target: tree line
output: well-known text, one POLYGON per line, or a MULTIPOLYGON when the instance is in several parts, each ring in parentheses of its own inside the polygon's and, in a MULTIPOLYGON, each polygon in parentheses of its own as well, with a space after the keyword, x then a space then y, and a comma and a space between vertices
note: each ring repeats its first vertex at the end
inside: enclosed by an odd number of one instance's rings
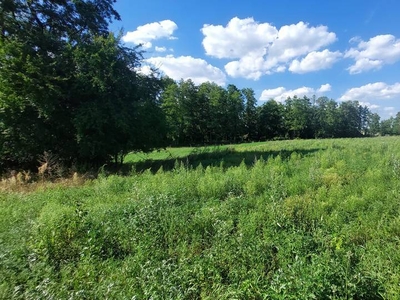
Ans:
POLYGON ((258 107, 252 88, 239 89, 231 84, 224 88, 213 83, 195 84, 190 80, 176 82, 167 77, 159 77, 156 71, 149 75, 144 75, 138 71, 142 63, 142 53, 139 48, 127 48, 121 42, 121 36, 109 32, 109 23, 121 18, 113 6, 116 0, 56 0, 2 0, 0 4, 0 167, 4 169, 13 167, 32 168, 37 166, 39 156, 45 152, 54 154, 59 161, 68 166, 77 165, 89 167, 102 165, 112 160, 116 163, 122 162, 125 155, 132 151, 146 151, 167 146, 201 145, 287 138, 357 137, 379 134, 399 134, 399 116, 380 122, 378 115, 372 113, 365 107, 354 101, 338 103, 327 98, 288 98, 284 104, 271 100, 258 107))
POLYGON ((357 137, 393 134, 400 134, 400 112, 397 116, 381 122, 379 114, 370 112, 368 107, 362 105, 357 101, 347 101, 339 103, 326 97, 289 97, 282 103, 271 99, 258 107, 254 91, 249 88, 239 89, 234 85, 230 84, 225 88, 209 82, 196 85, 190 79, 176 82, 168 78, 164 78, 164 88, 160 97, 161 107, 165 115, 169 143, 176 146, 224 143, 233 143, 247 141, 259 141, 276 139, 311 138, 328 138, 357 137))

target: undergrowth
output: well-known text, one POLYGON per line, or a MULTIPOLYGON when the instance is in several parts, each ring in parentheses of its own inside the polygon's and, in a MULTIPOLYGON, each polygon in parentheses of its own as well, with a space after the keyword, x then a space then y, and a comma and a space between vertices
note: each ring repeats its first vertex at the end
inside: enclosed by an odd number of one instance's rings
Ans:
POLYGON ((400 226, 400 156, 398 152, 400 140, 396 138, 278 142, 235 146, 224 154, 232 159, 228 167, 223 158, 206 162, 185 160, 177 161, 170 170, 158 162, 159 171, 150 168, 122 177, 100 175, 98 179, 79 186, 60 186, 26 193, 6 192, 0 196, 0 298, 5 299, 396 299, 400 293, 400 253, 399 249, 400 226), (240 152, 243 160, 238 162, 240 152))

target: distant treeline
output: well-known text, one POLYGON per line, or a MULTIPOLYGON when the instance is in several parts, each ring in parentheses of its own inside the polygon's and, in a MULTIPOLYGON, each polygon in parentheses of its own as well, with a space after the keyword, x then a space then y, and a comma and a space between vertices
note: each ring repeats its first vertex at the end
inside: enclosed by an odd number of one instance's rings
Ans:
POLYGON ((167 133, 169 144, 177 146, 243 142, 244 141, 258 141, 275 139, 356 137, 395 134, 400 134, 400 113, 394 118, 380 122, 379 115, 370 111, 368 107, 360 105, 359 101, 347 101, 338 103, 326 97, 300 98, 295 96, 287 98, 282 104, 272 99, 258 107, 253 90, 249 88, 239 89, 234 85, 230 84, 225 88, 209 82, 197 86, 190 80, 176 82, 164 77, 164 89, 160 96, 161 107, 166 119, 167 133))
POLYGON ((339 104, 324 97, 316 99, 290 97, 282 104, 271 100, 257 107, 253 89, 239 89, 232 84, 224 88, 212 83, 204 83, 198 86, 189 80, 177 82, 165 77, 160 78, 155 72, 149 75, 144 75, 137 71, 142 63, 142 53, 138 49, 126 48, 121 42, 120 37, 110 33, 108 26, 111 21, 120 17, 113 7, 114 0, 81 1, 45 1, 37 0, 25 1, 20 0, 0 2, 0 173, 9 168, 34 168, 38 166, 38 160, 43 154, 68 167, 73 165, 87 167, 99 166, 112 160, 116 163, 121 163, 125 155, 132 151, 148 151, 166 146, 201 145, 288 138, 356 137, 380 134, 399 134, 399 116, 380 123, 378 116, 356 102, 343 102, 339 104))

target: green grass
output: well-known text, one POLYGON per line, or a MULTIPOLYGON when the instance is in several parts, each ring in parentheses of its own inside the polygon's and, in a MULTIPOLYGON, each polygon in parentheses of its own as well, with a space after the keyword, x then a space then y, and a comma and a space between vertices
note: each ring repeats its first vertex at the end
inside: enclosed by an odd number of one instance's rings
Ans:
POLYGON ((134 154, 127 157, 127 166, 136 170, 129 176, 102 176, 79 187, 58 187, 27 193, 2 193, 0 199, 0 299, 323 299, 397 299, 400 292, 400 138, 280 141, 202 148, 178 148, 144 155, 134 154))

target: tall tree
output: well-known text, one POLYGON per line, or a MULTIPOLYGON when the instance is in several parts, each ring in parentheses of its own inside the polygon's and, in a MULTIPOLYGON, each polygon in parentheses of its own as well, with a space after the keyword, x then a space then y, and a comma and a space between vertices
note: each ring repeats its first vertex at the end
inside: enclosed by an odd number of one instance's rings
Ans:
POLYGON ((176 146, 184 144, 184 131, 183 110, 181 105, 179 101, 179 95, 180 91, 179 87, 177 83, 173 81, 167 81, 163 79, 166 85, 163 92, 161 96, 161 106, 164 113, 166 119, 167 129, 167 136, 169 143, 176 146))
POLYGON ((315 115, 315 137, 330 138, 337 136, 337 116, 338 118, 337 109, 337 103, 333 100, 326 97, 320 97, 316 100, 315 115))
POLYGON ((400 112, 398 112, 395 117, 394 119, 393 126, 393 134, 396 135, 400 135, 400 112))
POLYGON ((294 138, 308 138, 312 137, 313 133, 312 129, 312 109, 310 99, 304 96, 303 98, 299 98, 295 95, 293 98, 289 97, 286 101, 285 110, 285 115, 286 129, 287 127, 289 137, 294 138))
POLYGON ((380 116, 376 113, 370 113, 369 116, 368 125, 369 123, 369 134, 373 136, 374 136, 380 133, 380 116))
POLYGON ((237 142, 243 134, 243 121, 244 103, 244 99, 243 95, 239 89, 233 84, 229 84, 227 87, 227 105, 225 109, 226 113, 226 135, 228 140, 232 142, 237 142))
POLYGON ((257 120, 259 137, 263 140, 266 139, 272 139, 278 137, 284 137, 285 133, 284 124, 284 107, 282 104, 271 99, 258 108, 258 113, 257 120))
POLYGON ((143 95, 153 94, 144 87, 152 89, 155 85, 146 85, 133 70, 139 66, 141 57, 138 51, 121 47, 120 40, 108 32, 108 23, 120 17, 113 7, 114 0, 82 0, 78 1, 66 0, 5 0, 0 3, 0 120, 0 130, 2 134, 3 144, 0 155, 5 164, 34 164, 38 155, 46 151, 51 151, 70 164, 75 159, 82 162, 98 164, 106 161, 112 156, 117 160, 131 149, 149 148, 149 145, 139 145, 138 134, 132 135, 131 129, 141 123, 139 112, 143 110, 143 95))
POLYGON ((258 138, 257 127, 257 99, 256 101, 254 90, 250 88, 245 88, 241 90, 245 100, 245 104, 243 120, 244 124, 244 132, 248 139, 253 141, 257 139, 258 138))
POLYGON ((338 111, 338 117, 339 137, 360 137, 362 134, 361 129, 362 131, 362 124, 360 111, 359 106, 359 101, 345 101, 340 104, 338 111))
POLYGON ((183 114, 184 130, 185 140, 191 145, 195 145, 200 143, 201 139, 201 109, 202 111, 201 103, 201 99, 199 99, 198 88, 192 80, 188 79, 187 81, 181 80, 179 83, 180 92, 179 95, 179 102, 182 108, 183 114))
POLYGON ((219 143, 225 139, 227 141, 226 134, 226 130, 225 126, 230 121, 227 119, 226 110, 228 103, 227 96, 227 92, 224 88, 214 83, 207 82, 202 84, 201 85, 199 91, 201 93, 208 99, 210 107, 209 118, 208 124, 210 132, 210 136, 209 141, 215 143, 219 143))

